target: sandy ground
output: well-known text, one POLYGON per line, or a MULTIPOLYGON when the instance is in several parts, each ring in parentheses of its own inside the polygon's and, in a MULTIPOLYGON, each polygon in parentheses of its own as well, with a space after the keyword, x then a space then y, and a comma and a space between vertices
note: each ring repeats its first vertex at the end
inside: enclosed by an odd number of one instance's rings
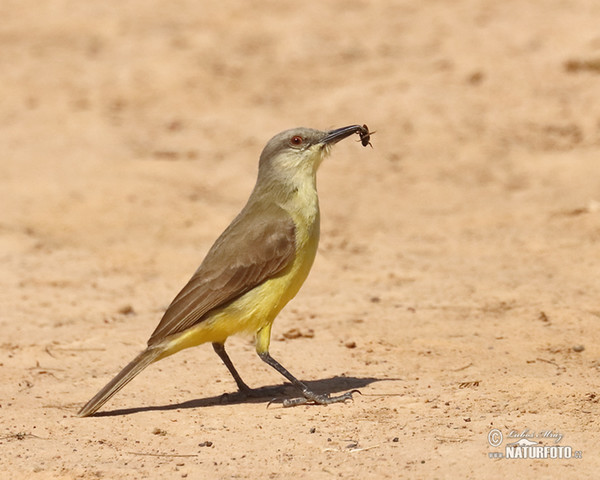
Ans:
MULTIPOLYGON (((592 478, 599 470, 600 265, 600 4, 595 0, 524 2, 515 0, 274 2, 46 1, 3 0, 0 4, 0 331, 0 471, 3 479, 248 478, 592 478), (245 402, 234 396, 234 382, 209 345, 187 350, 148 368, 102 410, 105 414, 83 420, 74 416, 78 408, 142 348, 167 305, 197 267, 212 242, 243 205, 254 183, 258 157, 265 142, 278 131, 301 125, 324 129, 365 122, 375 131, 372 150, 352 141, 341 142, 319 172, 323 238, 315 265, 304 288, 275 322, 271 353, 318 392, 361 389, 353 404, 284 409, 265 398, 245 402), (561 446, 571 459, 493 459, 520 436, 541 446, 561 446)), ((253 386, 281 386, 282 378, 257 359, 250 338, 233 338, 227 345, 245 380, 253 386)))

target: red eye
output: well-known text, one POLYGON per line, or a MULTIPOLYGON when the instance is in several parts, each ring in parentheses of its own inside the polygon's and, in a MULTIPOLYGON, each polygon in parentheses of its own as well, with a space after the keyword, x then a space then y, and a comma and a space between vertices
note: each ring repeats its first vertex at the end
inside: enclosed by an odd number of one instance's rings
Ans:
POLYGON ((297 135, 295 136, 293 136, 290 140, 290 144, 294 146, 298 146, 302 145, 303 141, 304 141, 302 137, 297 135))

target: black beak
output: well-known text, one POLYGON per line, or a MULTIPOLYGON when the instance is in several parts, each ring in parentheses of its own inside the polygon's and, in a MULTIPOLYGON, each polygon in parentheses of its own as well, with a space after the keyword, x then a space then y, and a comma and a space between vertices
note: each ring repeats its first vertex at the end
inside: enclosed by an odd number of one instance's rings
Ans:
POLYGON ((332 130, 327 132, 325 136, 319 143, 326 144, 334 144, 343 139, 355 133, 364 134, 365 130, 363 126, 357 125, 348 126, 332 130))

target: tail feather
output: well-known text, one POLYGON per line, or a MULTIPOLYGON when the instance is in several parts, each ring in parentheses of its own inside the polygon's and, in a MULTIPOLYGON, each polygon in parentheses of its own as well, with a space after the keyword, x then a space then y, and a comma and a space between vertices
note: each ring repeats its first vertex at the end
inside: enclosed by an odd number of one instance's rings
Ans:
POLYGON ((78 413, 78 417, 85 417, 93 414, 144 369, 156 360, 163 353, 162 349, 150 348, 140 353, 137 357, 126 366, 104 387, 90 400, 84 405, 78 413))

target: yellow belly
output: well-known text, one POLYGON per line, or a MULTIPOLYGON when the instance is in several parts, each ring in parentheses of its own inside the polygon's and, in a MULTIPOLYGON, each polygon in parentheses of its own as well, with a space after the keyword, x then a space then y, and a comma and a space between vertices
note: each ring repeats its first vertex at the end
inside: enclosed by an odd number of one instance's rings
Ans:
MULTIPOLYGON (((231 335, 241 333, 256 334, 267 326, 270 332, 270 326, 279 312, 297 293, 307 277, 316 255, 319 237, 318 211, 316 221, 312 222, 309 228, 299 228, 300 232, 297 232, 297 253, 294 262, 277 276, 270 279, 246 293, 226 306, 212 311, 205 320, 170 340, 166 347, 164 352, 157 360, 173 354, 183 349, 209 342, 223 343, 231 335)), ((260 348, 266 350, 268 346, 268 337, 262 341, 267 343, 260 348)))

